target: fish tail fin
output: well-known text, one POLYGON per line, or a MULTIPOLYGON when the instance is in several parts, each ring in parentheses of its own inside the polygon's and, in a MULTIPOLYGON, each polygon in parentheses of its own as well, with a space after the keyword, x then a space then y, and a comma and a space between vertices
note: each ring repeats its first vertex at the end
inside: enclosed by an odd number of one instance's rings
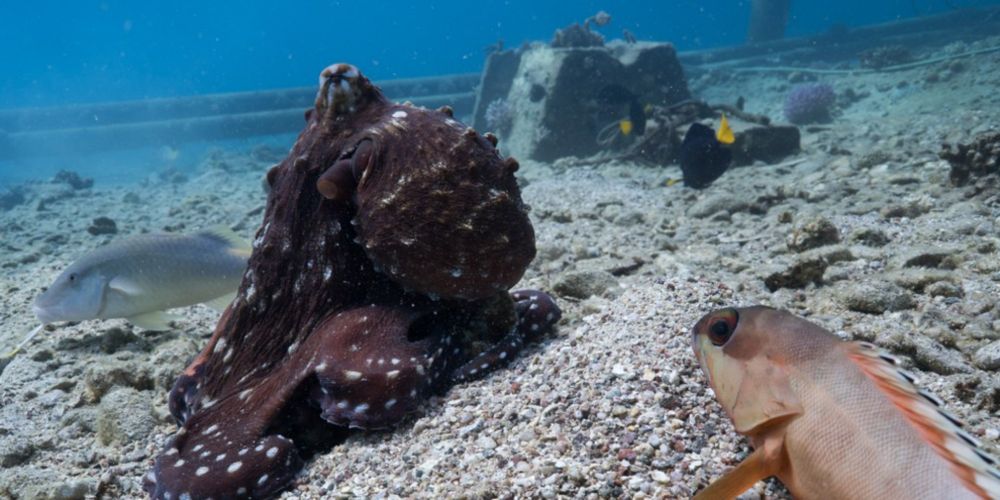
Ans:
POLYGON ((248 258, 252 250, 250 243, 227 226, 223 225, 219 225, 201 231, 197 234, 207 237, 223 241, 230 247, 232 253, 239 256, 248 258))
POLYGON ((961 428, 963 424, 955 417, 944 411, 942 402, 934 395, 916 387, 914 376, 896 367, 897 360, 890 355, 882 352, 874 345, 864 342, 854 342, 848 349, 849 356, 899 410, 927 443, 931 445, 935 452, 949 463, 952 470, 968 489, 983 498, 1000 498, 1000 472, 997 468, 997 460, 980 448, 979 443, 961 428))

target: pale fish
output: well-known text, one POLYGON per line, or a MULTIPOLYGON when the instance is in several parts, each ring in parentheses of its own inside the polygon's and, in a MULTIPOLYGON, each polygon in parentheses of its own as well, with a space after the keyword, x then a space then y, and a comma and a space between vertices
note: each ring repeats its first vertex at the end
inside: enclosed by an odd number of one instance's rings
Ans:
POLYGON ((755 450, 742 463, 700 492, 695 498, 711 499, 734 498, 764 478, 776 475, 797 499, 1000 499, 1000 478, 995 459, 979 448, 977 441, 961 429, 961 423, 942 409, 940 399, 914 386, 914 377, 898 368, 896 360, 869 343, 844 341, 818 326, 785 312, 763 307, 718 310, 703 317, 693 328, 693 348, 719 401, 739 432, 749 437, 755 450))
POLYGON ((36 298, 33 306, 35 315, 44 324, 60 321, 80 321, 94 319, 124 318, 140 327, 152 330, 165 330, 172 317, 163 312, 168 309, 204 303, 219 310, 224 309, 233 298, 245 271, 250 252, 250 247, 227 227, 186 235, 161 233, 136 236, 112 242, 81 257, 61 273, 47 290, 36 298))

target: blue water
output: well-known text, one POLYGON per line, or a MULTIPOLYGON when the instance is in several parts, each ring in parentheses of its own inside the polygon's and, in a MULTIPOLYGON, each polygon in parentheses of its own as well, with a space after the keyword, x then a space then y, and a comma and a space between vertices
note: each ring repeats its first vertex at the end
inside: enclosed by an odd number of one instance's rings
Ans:
MULTIPOLYGON (((550 40, 555 29, 580 21, 602 9, 613 15, 611 25, 600 30, 609 38, 618 38, 625 27, 641 39, 673 41, 681 50, 740 44, 744 39, 750 1, 646 0, 550 2, 531 0, 465 2, 289 1, 285 2, 176 0, 169 3, 103 0, 6 2, 0 15, 0 108, 158 97, 312 85, 320 69, 332 62, 351 62, 375 79, 478 71, 482 66, 483 48, 502 38, 508 47, 535 40, 550 40)), ((946 10, 953 6, 974 6, 998 3, 984 0, 821 0, 795 0, 788 32, 790 36, 824 32, 833 24, 856 26, 946 10)))

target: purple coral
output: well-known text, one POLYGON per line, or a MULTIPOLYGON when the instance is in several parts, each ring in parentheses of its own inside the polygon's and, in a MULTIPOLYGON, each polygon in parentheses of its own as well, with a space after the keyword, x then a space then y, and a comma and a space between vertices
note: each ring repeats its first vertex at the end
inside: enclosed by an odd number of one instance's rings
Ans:
POLYGON ((785 117, 791 122, 797 124, 803 124, 819 122, 825 122, 830 120, 830 109, 835 100, 835 94, 833 89, 830 85, 821 83, 805 84, 797 86, 790 91, 785 100, 784 109, 785 117))

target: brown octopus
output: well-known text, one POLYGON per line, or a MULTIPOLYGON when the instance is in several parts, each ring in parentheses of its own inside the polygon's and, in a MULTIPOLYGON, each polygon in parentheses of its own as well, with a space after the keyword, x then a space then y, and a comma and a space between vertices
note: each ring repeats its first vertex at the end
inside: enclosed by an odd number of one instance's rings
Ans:
POLYGON ((455 121, 449 108, 434 111, 391 102, 353 66, 338 63, 322 71, 315 107, 306 113, 307 124, 287 158, 268 172, 269 194, 266 211, 238 296, 224 313, 208 345, 177 380, 169 396, 170 410, 182 427, 168 443, 144 481, 151 497, 167 499, 271 497, 289 486, 307 458, 344 435, 347 428, 378 429, 396 425, 431 394, 477 376, 515 355, 526 338, 552 327, 561 313, 549 295, 535 291, 507 292, 520 279, 535 254, 534 234, 514 176, 518 162, 499 156, 494 135, 483 136, 455 121))

